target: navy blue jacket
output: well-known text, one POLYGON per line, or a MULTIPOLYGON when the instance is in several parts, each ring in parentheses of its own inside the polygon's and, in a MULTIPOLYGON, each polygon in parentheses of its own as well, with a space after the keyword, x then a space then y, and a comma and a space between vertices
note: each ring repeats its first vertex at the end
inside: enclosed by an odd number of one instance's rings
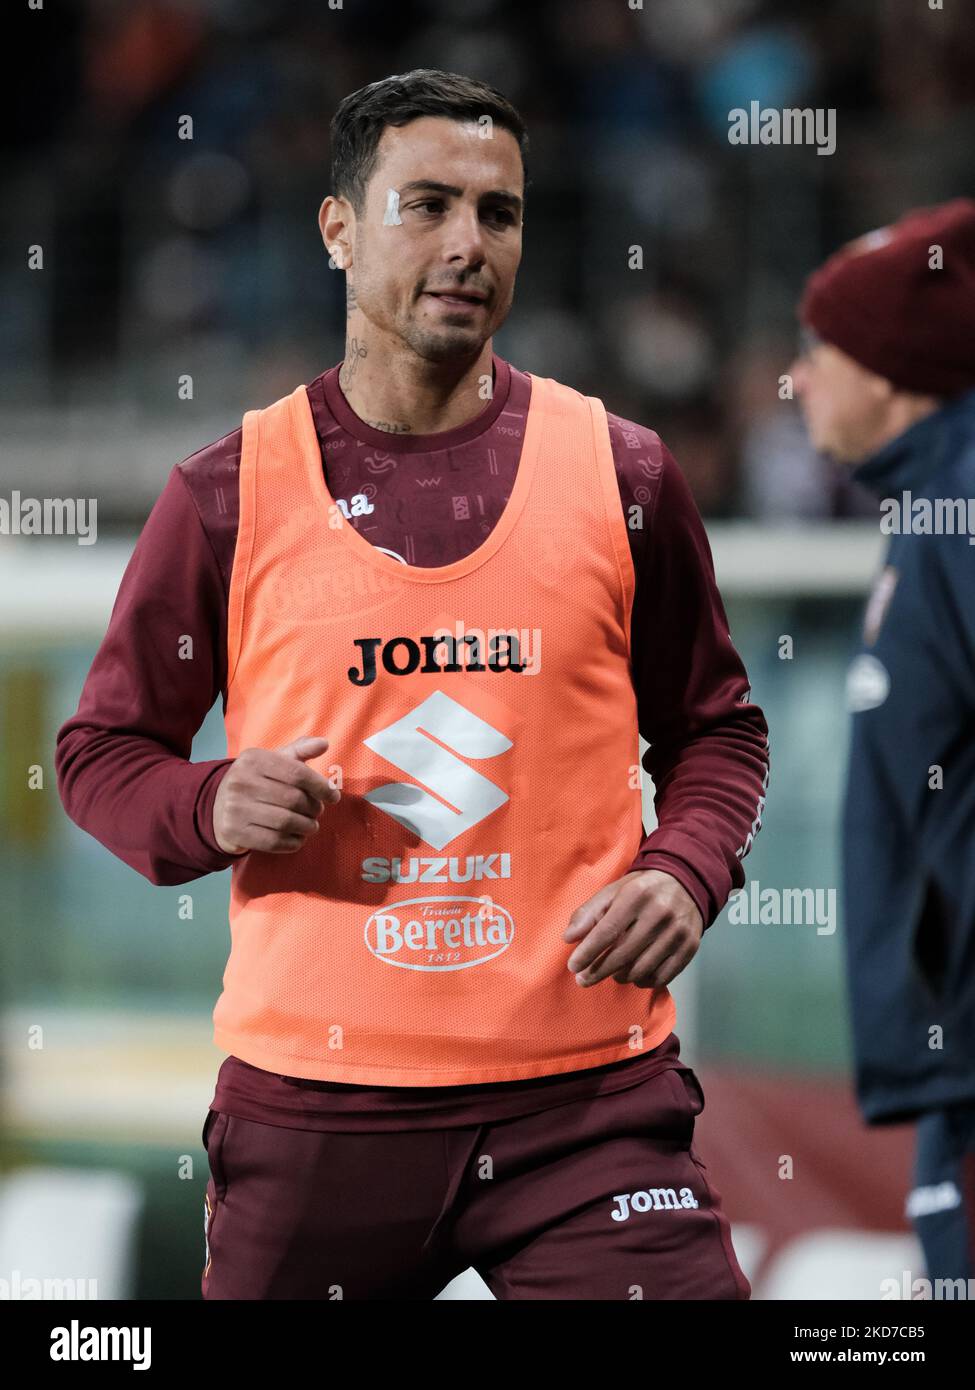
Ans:
POLYGON ((868 1124, 893 1123, 975 1097, 975 548, 966 529, 957 534, 923 534, 923 499, 959 499, 972 516, 975 541, 975 391, 970 391, 922 419, 857 468, 852 475, 883 499, 913 497, 914 530, 891 534, 884 568, 866 612, 863 643, 849 671, 848 693, 853 719, 843 820, 844 927, 858 1103, 868 1124))

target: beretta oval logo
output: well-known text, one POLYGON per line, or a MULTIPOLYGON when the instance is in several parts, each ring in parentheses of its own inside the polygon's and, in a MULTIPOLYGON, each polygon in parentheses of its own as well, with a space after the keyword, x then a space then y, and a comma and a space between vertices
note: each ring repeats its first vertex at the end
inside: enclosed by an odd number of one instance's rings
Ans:
POLYGON ((408 900, 384 907, 371 915, 365 923, 365 941, 370 951, 379 959, 390 965, 422 971, 442 971, 463 969, 489 962, 507 949, 514 935, 514 924, 510 913, 486 894, 482 897, 449 895, 408 900))

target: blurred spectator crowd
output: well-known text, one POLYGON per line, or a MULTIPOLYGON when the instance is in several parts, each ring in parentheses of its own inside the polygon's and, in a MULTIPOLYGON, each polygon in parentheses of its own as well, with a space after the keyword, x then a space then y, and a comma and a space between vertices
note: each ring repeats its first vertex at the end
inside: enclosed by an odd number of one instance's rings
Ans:
POLYGON ((524 259, 514 309, 495 346, 517 366, 564 380, 605 400, 609 409, 657 429, 684 468, 705 515, 765 518, 850 516, 871 506, 810 451, 794 405, 779 395, 796 347, 795 302, 807 272, 839 243, 917 206, 973 192, 975 16, 965 4, 912 0, 643 0, 433 0, 79 0, 26 14, 14 117, 1 127, 7 234, 0 268, 6 312, 0 343, 0 392, 5 406, 56 413, 77 406, 165 421, 183 373, 224 429, 342 358, 344 277, 328 267, 315 220, 328 185, 330 117, 345 93, 390 73, 429 66, 478 75, 502 89, 526 117, 531 142, 524 259), (811 146, 735 146, 728 141, 729 111, 756 100, 764 107, 836 108, 836 152, 824 158, 811 146), (44 247, 43 272, 27 269, 28 247, 44 247), (192 117, 192 139, 179 138, 184 117, 192 117))

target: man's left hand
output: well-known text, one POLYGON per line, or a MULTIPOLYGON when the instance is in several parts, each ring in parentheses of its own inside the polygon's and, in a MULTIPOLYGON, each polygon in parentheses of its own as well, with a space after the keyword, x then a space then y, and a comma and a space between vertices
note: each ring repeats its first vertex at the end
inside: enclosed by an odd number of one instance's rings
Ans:
POLYGON ((703 934, 704 920, 689 894, 677 880, 665 872, 651 869, 631 872, 606 886, 573 912, 563 938, 568 942, 581 942, 566 962, 580 985, 592 985, 608 977, 643 988, 662 988, 675 978, 697 953, 703 934))

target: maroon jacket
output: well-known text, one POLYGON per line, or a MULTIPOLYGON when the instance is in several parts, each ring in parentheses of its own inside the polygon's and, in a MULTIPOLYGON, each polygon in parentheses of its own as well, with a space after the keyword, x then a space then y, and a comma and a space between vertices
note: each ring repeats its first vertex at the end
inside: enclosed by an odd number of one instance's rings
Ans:
MULTIPOLYGON (((236 541, 241 430, 237 429, 175 466, 139 537, 121 583, 108 630, 93 661, 76 712, 58 732, 55 763, 61 800, 70 818, 154 884, 177 884, 230 866, 213 837, 213 799, 230 759, 189 762, 193 738, 218 696, 226 700, 227 597, 236 541), (193 637, 193 660, 160 660, 159 652, 175 652, 187 634, 193 637)), ((740 861, 758 828, 768 775, 767 726, 732 643, 703 525, 681 471, 655 433, 609 414, 611 443, 636 576, 632 621, 633 676, 640 732, 650 745, 643 762, 655 785, 658 828, 645 839, 631 867, 663 869, 683 884, 709 926, 744 876, 740 861)), ((441 566, 474 551, 501 516, 517 469, 531 387, 530 378, 494 356, 494 398, 476 418, 456 429, 429 436, 388 434, 367 426, 352 411, 338 386, 338 365, 321 374, 308 387, 330 494, 348 504, 352 522, 366 538, 419 567, 441 566)), ((229 1057, 221 1068, 215 1107, 255 1119, 318 1127, 345 1107, 383 1114, 412 1096, 413 1108, 478 1118, 511 1112, 513 1094, 557 1103, 563 1088, 626 1067, 636 1083, 641 1062, 522 1082, 432 1089, 377 1088, 286 1080, 229 1057)))

